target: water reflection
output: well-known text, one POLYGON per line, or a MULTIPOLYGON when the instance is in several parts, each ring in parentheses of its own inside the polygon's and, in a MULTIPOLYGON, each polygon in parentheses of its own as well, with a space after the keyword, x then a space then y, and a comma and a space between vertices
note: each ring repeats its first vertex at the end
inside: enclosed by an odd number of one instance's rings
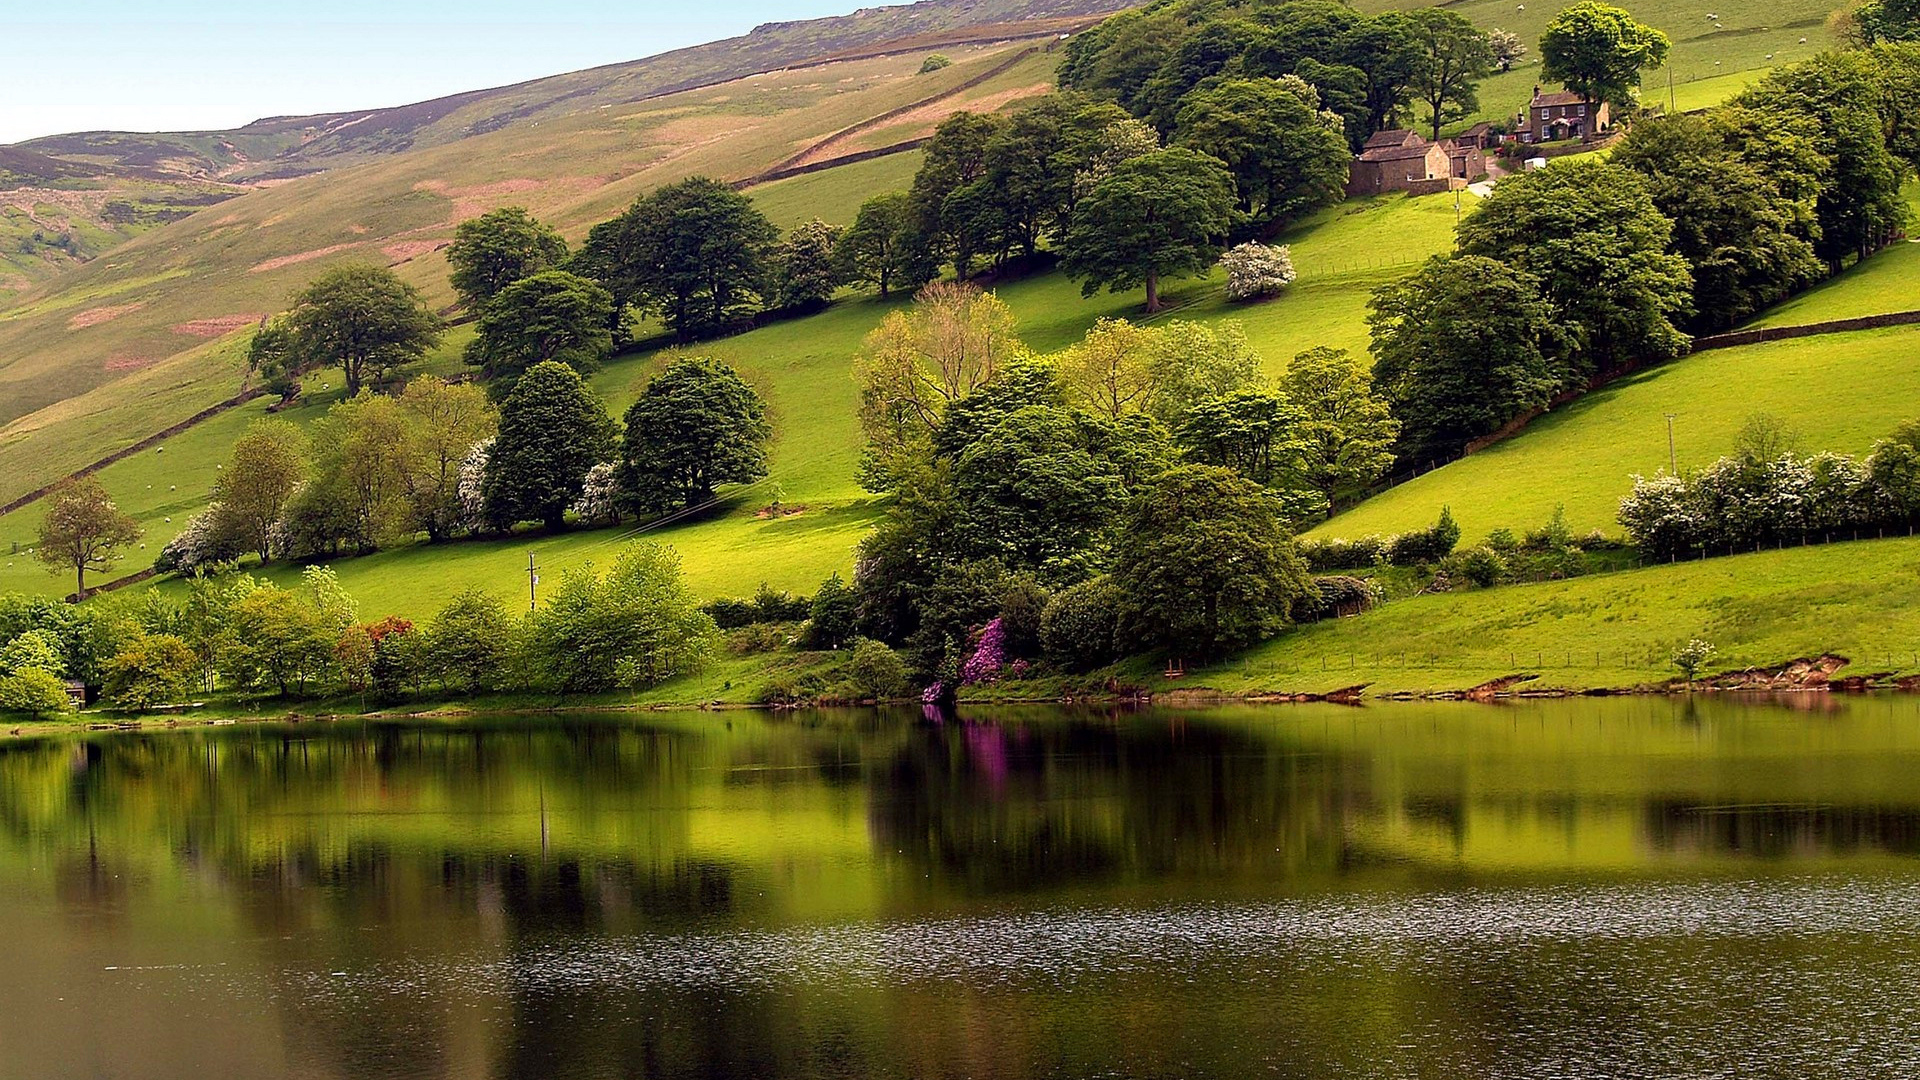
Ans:
POLYGON ((223 1074, 331 1077, 1338 1075, 1371 1076, 1871 1076, 1920 1042, 1919 702, 1797 694, 1773 703, 1643 700, 1117 713, 1012 708, 931 720, 916 712, 566 718, 208 729, 0 744, 1 1076, 223 1074))

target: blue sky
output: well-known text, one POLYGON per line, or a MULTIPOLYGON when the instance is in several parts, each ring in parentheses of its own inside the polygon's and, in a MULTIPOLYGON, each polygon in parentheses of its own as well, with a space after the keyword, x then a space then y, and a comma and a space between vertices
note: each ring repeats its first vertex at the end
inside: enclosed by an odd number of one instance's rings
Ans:
POLYGON ((263 116, 321 112, 398 104, 638 57, 746 32, 758 23, 847 13, 864 0, 538 0, 294 0, 76 0, 65 4, 8 0, 4 33, 11 59, 0 67, 0 144, 53 133, 99 129, 149 131, 229 128, 263 116))

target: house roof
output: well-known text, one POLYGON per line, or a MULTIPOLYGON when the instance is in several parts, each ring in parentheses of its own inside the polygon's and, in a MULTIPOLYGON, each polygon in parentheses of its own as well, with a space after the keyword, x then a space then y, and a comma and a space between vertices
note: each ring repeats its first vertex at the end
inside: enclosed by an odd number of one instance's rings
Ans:
POLYGON ((1491 123, 1483 121, 1476 124, 1465 130, 1462 135, 1480 135, 1490 133, 1492 129, 1491 123))
POLYGON ((1372 150, 1393 147, 1404 147, 1417 143, 1423 143, 1424 139, 1415 132, 1404 129, 1391 129, 1378 132, 1369 137, 1363 149, 1372 150))
POLYGON ((1571 91, 1564 90, 1548 93, 1537 93, 1532 100, 1532 107, 1542 107, 1579 104, 1585 103, 1585 99, 1580 95, 1571 91))
POLYGON ((1408 146, 1387 146, 1364 151, 1358 159, 1364 162, 1378 162, 1423 159, 1435 146, 1423 142, 1418 145, 1408 146))

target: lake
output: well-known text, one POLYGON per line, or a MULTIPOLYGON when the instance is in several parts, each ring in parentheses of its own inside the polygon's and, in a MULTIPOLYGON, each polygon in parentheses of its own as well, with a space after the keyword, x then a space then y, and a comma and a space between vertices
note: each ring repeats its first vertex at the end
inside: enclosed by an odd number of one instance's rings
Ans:
POLYGON ((0 742, 0 1077, 979 1077, 1792 1077, 1912 1076, 1920 1057, 1920 698, 1803 695, 1774 701, 1636 699, 1158 710, 970 709, 937 721, 918 712, 694 713, 186 728, 0 742))

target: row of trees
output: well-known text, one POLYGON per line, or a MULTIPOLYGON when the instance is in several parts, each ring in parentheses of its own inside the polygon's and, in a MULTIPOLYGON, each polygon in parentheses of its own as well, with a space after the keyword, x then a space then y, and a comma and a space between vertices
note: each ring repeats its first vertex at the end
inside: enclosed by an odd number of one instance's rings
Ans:
POLYGON ((216 483, 213 502, 162 553, 161 568, 193 570, 251 553, 265 561, 372 550, 424 535, 435 543, 458 535, 501 532, 527 521, 559 529, 569 515, 594 523, 703 505, 720 484, 753 481, 765 475, 765 446, 770 434, 761 400, 731 368, 706 358, 681 358, 653 378, 618 426, 578 372, 559 361, 544 361, 527 370, 497 410, 480 388, 427 377, 415 378, 397 398, 363 394, 332 406, 309 433, 282 419, 259 420, 238 440, 216 483))
POLYGON ((1900 45, 1827 55, 1774 72, 1730 104, 1701 116, 1656 117, 1638 122, 1608 160, 1568 162, 1506 180, 1462 222, 1455 251, 1374 294, 1370 319, 1377 378, 1403 422, 1401 454, 1421 460, 1451 457, 1466 443, 1630 364, 1680 355, 1689 347, 1690 333, 1722 330, 1885 245, 1904 223, 1899 189, 1920 160, 1911 104, 1920 100, 1920 46, 1900 45))
POLYGON ((586 693, 645 687, 699 669, 713 655, 720 633, 681 580, 677 555, 662 545, 634 542, 620 551, 604 573, 589 565, 568 571, 539 610, 515 617, 498 598, 474 589, 456 595, 428 624, 391 617, 365 623, 330 569, 309 567, 295 587, 285 588, 234 572, 191 578, 183 595, 151 592, 77 608, 21 596, 0 596, 0 710, 50 715, 70 708, 65 679, 98 686, 117 707, 140 712, 218 690, 253 696, 319 696, 348 693, 390 698, 431 689, 441 693, 586 693))

